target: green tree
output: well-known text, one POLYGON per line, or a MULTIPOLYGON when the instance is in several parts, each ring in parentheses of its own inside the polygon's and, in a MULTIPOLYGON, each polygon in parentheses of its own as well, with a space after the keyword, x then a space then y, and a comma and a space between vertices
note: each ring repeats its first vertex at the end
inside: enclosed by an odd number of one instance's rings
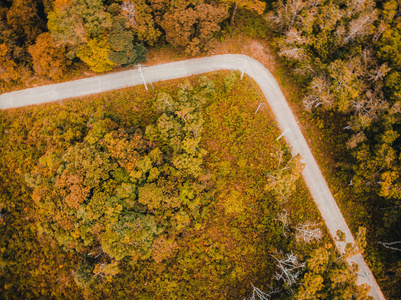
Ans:
POLYGON ((125 21, 119 21, 121 22, 116 21, 113 26, 108 35, 108 42, 112 50, 109 53, 109 59, 117 65, 134 65, 138 63, 146 61, 146 49, 143 45, 138 43, 136 45, 134 42, 134 36, 131 30, 125 29, 125 21))
POLYGON ((69 51, 69 58, 73 59, 75 56, 79 47, 84 44, 88 44, 95 39, 104 39, 104 35, 108 29, 112 27, 112 15, 104 10, 104 6, 101 0, 72 0, 70 1, 55 1, 54 10, 48 14, 48 27, 49 31, 56 42, 61 45, 66 45, 69 51))
POLYGON ((125 214, 121 214, 121 207, 116 203, 110 203, 109 205, 117 204, 116 206, 108 209, 108 216, 110 219, 106 226, 106 230, 102 236, 102 249, 112 258, 119 261, 128 256, 132 259, 136 260, 137 259, 150 257, 154 238, 164 230, 157 226, 154 216, 140 214, 129 212, 125 214))

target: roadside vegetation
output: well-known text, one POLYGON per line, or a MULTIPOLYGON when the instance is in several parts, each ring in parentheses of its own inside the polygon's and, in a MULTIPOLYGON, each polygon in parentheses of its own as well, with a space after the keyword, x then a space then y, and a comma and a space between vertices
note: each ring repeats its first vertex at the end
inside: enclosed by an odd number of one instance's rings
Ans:
POLYGON ((105 298, 122 299, 239 299, 263 292, 276 299, 322 299, 353 296, 357 299, 367 299, 366 290, 355 285, 356 272, 336 252, 300 175, 301 167, 298 157, 292 157, 283 139, 276 141, 279 132, 265 105, 259 106, 262 100, 247 77, 240 81, 237 73, 223 72, 210 75, 155 84, 156 89, 146 93, 142 86, 61 102, 9 110, 0 112, 1 152, 0 158, 1 218, 1 296, 6 299, 18 298, 93 299, 105 298))
MULTIPOLYGON (((0 2, 0 92, 3 92, 133 67, 149 59, 151 64, 213 53, 242 52, 258 58, 269 58, 263 61, 279 80, 298 115, 335 197, 355 236, 360 226, 367 228, 366 258, 387 298, 396 297, 401 287, 400 160, 400 67, 400 40, 401 4, 399 0, 327 1, 296 0, 292 1, 226 0, 157 1, 129 0, 6 0, 0 2), (246 47, 241 43, 251 38, 266 47, 246 47)), ((42 143, 37 143, 39 152, 25 154, 35 161, 43 154, 42 143)), ((79 139, 83 139, 89 129, 80 124, 79 139)), ((33 168, 33 164, 28 158, 18 157, 18 164, 25 162, 33 168)), ((135 125, 146 124, 150 119, 135 120, 135 125)), ((264 179, 274 185, 270 174, 264 179)), ((3 202, 3 212, 11 209, 3 202)), ((8 200, 11 196, 3 192, 2 197, 8 200)), ((63 139, 79 138, 70 134, 63 139)), ((27 124, 24 130, 28 133, 31 125, 27 124)), ((35 151, 27 146, 24 151, 35 151)), ((125 116, 123 110, 116 115, 125 116)), ((5 176, 4 185, 10 181, 5 176)), ((207 162, 210 156, 201 158, 207 162)), ((13 170, 11 160, 8 169, 13 170)), ((140 125, 143 131, 147 125, 140 125)), ((157 118, 154 114, 147 117, 157 118)))

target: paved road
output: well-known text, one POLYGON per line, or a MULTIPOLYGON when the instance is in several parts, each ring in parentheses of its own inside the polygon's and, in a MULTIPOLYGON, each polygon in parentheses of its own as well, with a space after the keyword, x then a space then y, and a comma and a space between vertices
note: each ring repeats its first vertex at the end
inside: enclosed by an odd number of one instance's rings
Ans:
MULTIPOLYGON (((280 129, 285 133, 285 137, 292 150, 293 155, 300 153, 303 159, 305 166, 303 173, 304 179, 334 240, 337 230, 344 231, 346 238, 346 242, 354 243, 354 239, 307 144, 279 86, 269 71, 258 61, 243 55, 219 55, 215 56, 170 63, 143 68, 142 73, 136 69, 57 84, 18 91, 0 95, 0 108, 4 109, 42 103, 91 94, 132 86, 143 84, 143 78, 149 83, 164 80, 186 77, 197 74, 224 69, 231 69, 243 71, 255 80, 263 92, 274 114, 280 129)), ((371 295, 376 299, 385 299, 372 274, 361 255, 356 255, 350 259, 357 263, 360 267, 358 283, 371 285, 371 295)), ((335 241, 338 248, 342 253, 346 243, 335 241)))

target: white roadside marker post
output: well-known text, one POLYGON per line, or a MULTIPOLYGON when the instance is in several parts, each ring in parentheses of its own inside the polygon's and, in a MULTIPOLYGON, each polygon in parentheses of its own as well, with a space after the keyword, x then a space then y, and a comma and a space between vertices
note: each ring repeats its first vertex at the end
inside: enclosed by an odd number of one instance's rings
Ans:
POLYGON ((240 79, 241 79, 242 81, 243 77, 247 63, 249 59, 249 57, 248 57, 245 62, 244 65, 240 79))
POLYGON ((143 67, 139 66, 139 71, 141 75, 143 81, 146 91, 148 91, 148 89, 144 76, 142 72, 142 68, 143 67))
POLYGON ((286 128, 288 129, 284 129, 286 130, 275 140, 277 141, 278 140, 287 133, 290 129, 286 128))

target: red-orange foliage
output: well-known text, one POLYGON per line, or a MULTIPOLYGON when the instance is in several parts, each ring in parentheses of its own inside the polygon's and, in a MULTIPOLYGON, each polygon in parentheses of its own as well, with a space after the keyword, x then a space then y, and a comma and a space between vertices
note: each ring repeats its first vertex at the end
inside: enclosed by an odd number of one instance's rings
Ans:
POLYGON ((58 79, 63 76, 67 69, 69 62, 64 54, 65 52, 64 47, 57 46, 54 41, 50 33, 46 32, 38 36, 35 44, 30 46, 28 50, 32 57, 34 71, 39 75, 49 77, 53 79, 58 79))

